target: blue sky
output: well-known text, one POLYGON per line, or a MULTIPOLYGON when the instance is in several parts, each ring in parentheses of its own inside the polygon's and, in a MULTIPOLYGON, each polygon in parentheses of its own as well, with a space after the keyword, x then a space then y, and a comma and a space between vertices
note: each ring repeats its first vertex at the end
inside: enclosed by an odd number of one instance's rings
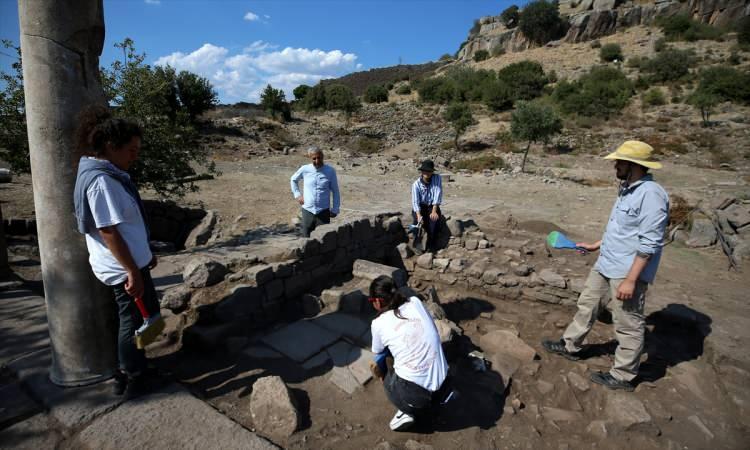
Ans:
MULTIPOLYGON (((302 83, 313 85, 320 79, 340 76, 354 71, 403 63, 412 64, 435 60, 445 53, 454 53, 467 34, 473 20, 485 15, 496 15, 513 2, 509 0, 384 0, 374 1, 352 0, 301 1, 289 0, 231 1, 142 0, 104 0, 106 39, 101 64, 106 66, 121 55, 112 45, 128 37, 132 38, 138 50, 147 54, 149 64, 169 64, 179 69, 190 70, 208 78, 218 90, 221 102, 256 101, 259 91, 268 83, 285 90, 291 99, 291 89, 302 83)), ((0 38, 20 42, 16 0, 0 0, 0 38)), ((0 55, 0 68, 7 70, 11 61, 7 55, 0 55)))

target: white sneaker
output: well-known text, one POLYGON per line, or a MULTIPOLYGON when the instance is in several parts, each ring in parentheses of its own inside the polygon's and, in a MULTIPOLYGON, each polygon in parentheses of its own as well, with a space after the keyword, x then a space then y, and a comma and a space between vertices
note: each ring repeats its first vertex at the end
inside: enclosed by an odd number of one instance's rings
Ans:
POLYGON ((399 410, 398 410, 390 422, 390 429, 394 431, 400 431, 405 429, 415 422, 415 419, 411 416, 399 410))

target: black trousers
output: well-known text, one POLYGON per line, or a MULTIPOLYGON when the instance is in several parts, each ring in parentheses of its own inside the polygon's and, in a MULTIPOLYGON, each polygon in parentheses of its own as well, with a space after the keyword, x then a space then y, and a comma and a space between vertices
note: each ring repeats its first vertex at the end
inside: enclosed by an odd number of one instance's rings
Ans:
MULTIPOLYGON (((432 211, 432 205, 420 204, 420 212, 422 219, 422 227, 427 236, 427 241, 426 246, 429 251, 435 250, 437 237, 438 226, 442 213, 440 207, 437 205, 437 212, 440 217, 435 221, 431 220, 429 217, 432 211)), ((417 213, 412 210, 413 224, 417 224, 417 213)))
MULTIPOLYGON (((120 369, 129 375, 136 375, 146 369, 147 362, 144 350, 137 348, 134 336, 135 332, 143 323, 143 318, 135 303, 134 298, 125 291, 125 282, 113 286, 114 294, 118 309, 119 322, 118 343, 118 357, 120 369)), ((144 285, 144 292, 143 301, 150 316, 160 311, 160 308, 154 284, 148 267, 144 267, 141 271, 144 285)))
POLYGON ((452 391, 452 385, 449 377, 446 378, 440 388, 434 393, 412 382, 401 378, 392 370, 387 373, 384 382, 384 388, 389 401, 393 404, 400 410, 414 417, 423 417, 428 416, 432 413, 437 413, 437 410, 447 398, 452 391))
POLYGON ((319 225, 330 223, 330 209, 321 210, 317 215, 312 213, 301 207, 302 216, 301 219, 301 230, 304 237, 309 237, 311 232, 319 225))

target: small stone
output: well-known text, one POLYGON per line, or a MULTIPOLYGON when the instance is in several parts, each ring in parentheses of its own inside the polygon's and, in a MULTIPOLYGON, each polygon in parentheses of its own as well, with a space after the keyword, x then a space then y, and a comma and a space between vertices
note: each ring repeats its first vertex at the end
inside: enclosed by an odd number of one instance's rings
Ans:
POLYGON ((543 269, 539 274, 540 279, 547 285, 563 289, 566 287, 566 282, 564 278, 555 272, 549 269, 543 269))
POLYGON ((604 440, 608 435, 607 427, 606 426, 606 422, 601 420, 595 420, 590 423, 586 429, 587 433, 599 439, 600 440, 604 440))
POLYGON ((465 260, 461 259, 454 259, 450 261, 447 271, 453 273, 459 273, 463 271, 466 266, 466 264, 465 260))
POLYGON ((478 248, 481 249, 486 249, 490 247, 490 243, 488 240, 484 239, 483 239, 478 242, 478 248))
POLYGON ((652 419, 641 401, 631 394, 613 392, 608 395, 605 408, 605 412, 609 418, 626 430, 638 425, 647 424, 651 423, 652 419))
POLYGON ((188 303, 191 297, 191 291, 187 286, 182 285, 166 291, 161 299, 160 304, 161 308, 165 308, 174 312, 182 310, 188 303))
POLYGON ((528 276, 532 271, 532 268, 525 264, 521 264, 514 268, 514 273, 519 276, 524 277, 528 276))
POLYGON ((571 371, 567 375, 568 382, 577 389, 582 392, 587 392, 590 388, 590 383, 581 376, 576 373, 571 371))
POLYGON ((464 242, 464 246, 467 250, 471 250, 472 251, 477 249, 480 242, 476 239, 466 239, 464 242))
POLYGON ((505 271, 501 269, 497 268, 488 268, 482 276, 482 281, 488 284, 497 284, 499 276, 504 275, 505 271))
POLYGON ((512 332, 505 330, 495 330, 483 335, 480 339, 480 347, 487 353, 503 353, 514 357, 523 363, 533 361, 536 355, 536 351, 512 332))
POLYGON ((433 264, 433 254, 428 252, 423 254, 418 257, 416 262, 417 266, 426 269, 431 269, 433 264))
POLYGON ((211 286, 223 280, 224 275, 228 272, 225 266, 218 262, 204 258, 197 258, 190 261, 186 266, 183 272, 183 279, 188 286, 195 288, 211 286))
POLYGON ((298 415, 296 403, 282 379, 277 376, 268 376, 259 379, 253 384, 250 402, 250 410, 255 428, 265 434, 279 438, 285 438, 291 435, 298 427, 298 415))
POLYGON ((514 398, 511 402, 511 404, 513 408, 515 411, 519 411, 524 408, 525 405, 523 404, 519 398, 514 398))
POLYGON ((451 261, 449 258, 437 258, 433 259, 433 268, 441 272, 445 271, 449 265, 451 261))
POLYGON ((480 317, 490 320, 493 316, 491 312, 482 312, 481 314, 480 312, 480 317))

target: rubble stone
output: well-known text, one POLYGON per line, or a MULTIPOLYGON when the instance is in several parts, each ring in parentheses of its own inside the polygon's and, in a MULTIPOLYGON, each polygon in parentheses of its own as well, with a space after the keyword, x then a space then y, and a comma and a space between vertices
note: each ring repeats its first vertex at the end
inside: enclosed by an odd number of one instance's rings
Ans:
POLYGON ((639 425, 648 424, 652 422, 652 418, 646 410, 642 402, 631 394, 616 392, 609 392, 606 400, 605 413, 611 420, 623 428, 627 430, 639 425))
POLYGON ((525 277, 531 274, 532 270, 532 268, 526 264, 521 264, 514 269, 514 273, 519 276, 525 277))
POLYGON ((566 288, 566 282, 564 278, 552 270, 550 269, 543 269, 538 275, 545 284, 563 289, 566 288))
POLYGON ((183 272, 183 279, 188 286, 195 288, 205 287, 213 285, 221 281, 228 271, 225 266, 218 262, 204 258, 197 258, 190 261, 186 266, 183 272))
POLYGON ((185 247, 188 248, 206 244, 211 236, 217 221, 217 216, 216 212, 212 210, 208 210, 201 221, 189 234, 185 242, 185 247))
POLYGON ((393 279, 397 286, 402 286, 406 284, 407 275, 405 271, 401 269, 361 259, 359 259, 353 262, 352 275, 367 280, 372 281, 383 274, 390 277, 393 279))
POLYGON ((284 438, 290 436, 298 427, 298 414, 295 400, 281 378, 277 376, 267 376, 259 379, 254 383, 250 401, 250 410, 254 425, 262 433, 271 436, 284 438))
POLYGON ((418 257, 416 262, 417 266, 418 266, 425 269, 431 269, 433 264, 433 254, 429 252, 423 254, 418 257))
POLYGON ((438 271, 443 272, 447 269, 451 261, 449 258, 437 258, 433 259, 433 268, 438 271))
POLYGON ((181 285, 166 291, 161 299, 160 304, 161 308, 165 308, 174 312, 182 310, 188 303, 191 297, 191 293, 190 289, 183 285, 181 285))
POLYGON ((728 221, 735 229, 740 228, 749 224, 750 224, 750 206, 746 205, 738 204, 734 204, 724 210, 728 221))
POLYGON ((688 241, 686 243, 687 246, 692 247, 706 247, 714 245, 717 239, 717 234, 712 222, 706 218, 694 218, 688 241))
POLYGON ((513 333, 506 330, 495 330, 487 333, 480 338, 480 345, 484 352, 490 354, 505 354, 513 357, 524 363, 533 361, 536 355, 536 351, 513 333))

